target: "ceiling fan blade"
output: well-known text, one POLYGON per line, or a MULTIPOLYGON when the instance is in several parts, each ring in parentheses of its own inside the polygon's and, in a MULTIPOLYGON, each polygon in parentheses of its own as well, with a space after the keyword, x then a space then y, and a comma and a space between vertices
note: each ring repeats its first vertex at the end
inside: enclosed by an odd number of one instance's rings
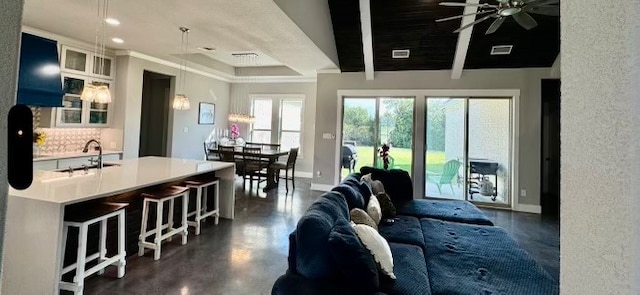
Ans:
POLYGON ((458 29, 453 32, 455 33, 457 33, 461 32, 461 31, 473 26, 474 25, 484 21, 492 17, 495 17, 495 15, 493 14, 486 16, 475 21, 458 29))
POLYGON ((523 12, 513 15, 514 20, 520 25, 527 30, 530 30, 538 26, 537 22, 529 14, 525 12, 523 12))
POLYGON ((560 16, 560 7, 558 6, 541 6, 539 7, 533 7, 528 9, 527 12, 535 14, 550 16, 560 16))
POLYGON ((557 4, 561 1, 557 0, 531 0, 529 1, 525 1, 525 4, 528 6, 541 6, 553 4, 557 4))
POLYGON ((480 12, 460 15, 449 17, 436 20, 436 22, 442 22, 457 19, 462 18, 468 16, 479 15, 488 13, 494 11, 482 11, 480 12))
POLYGON ((497 7, 497 6, 484 3, 476 4, 472 3, 448 2, 442 2, 438 4, 442 6, 462 7, 470 6, 483 7, 497 7))
POLYGON ((504 17, 499 17, 494 21, 488 29, 485 34, 488 35, 496 32, 499 27, 504 23, 505 19, 504 17))

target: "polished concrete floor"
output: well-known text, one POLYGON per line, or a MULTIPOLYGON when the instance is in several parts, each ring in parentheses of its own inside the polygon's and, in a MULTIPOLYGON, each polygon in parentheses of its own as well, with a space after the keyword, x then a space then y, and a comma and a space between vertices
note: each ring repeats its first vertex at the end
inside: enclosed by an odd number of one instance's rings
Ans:
MULTIPOLYGON (((160 261, 154 261, 151 251, 141 258, 134 255, 127 258, 127 274, 121 279, 115 279, 115 269, 111 269, 103 276, 94 276, 86 280, 85 294, 270 294, 273 282, 287 270, 288 242, 288 234, 295 228, 297 221, 308 207, 321 193, 311 192, 309 180, 299 180, 296 184, 296 190, 286 195, 283 182, 278 189, 267 193, 257 192, 255 188, 243 190, 242 183, 237 181, 236 219, 232 221, 221 219, 217 226, 209 219, 199 236, 189 235, 188 245, 181 246, 178 238, 171 242, 163 244, 162 255, 160 261)), ((496 224, 503 227, 513 235, 523 246, 554 278, 558 279, 559 261, 559 231, 557 222, 541 218, 537 215, 487 209, 483 209, 496 224)))

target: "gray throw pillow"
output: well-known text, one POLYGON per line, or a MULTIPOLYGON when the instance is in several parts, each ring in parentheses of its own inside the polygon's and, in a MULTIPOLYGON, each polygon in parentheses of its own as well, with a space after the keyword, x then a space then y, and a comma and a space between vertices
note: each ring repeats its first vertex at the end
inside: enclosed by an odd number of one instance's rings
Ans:
POLYGON ((383 219, 394 218, 396 215, 396 209, 394 205, 391 200, 390 196, 387 193, 383 192, 377 194, 376 197, 377 198, 381 208, 382 217, 383 219))
POLYGON ((362 224, 367 225, 371 227, 377 231, 378 229, 377 225, 373 219, 369 216, 367 212, 363 210, 358 208, 353 208, 350 212, 351 221, 355 223, 356 224, 362 224))
POLYGON ((373 180, 371 183, 372 191, 374 195, 376 195, 380 193, 384 193, 385 191, 384 185, 383 185, 381 181, 377 180, 373 180))

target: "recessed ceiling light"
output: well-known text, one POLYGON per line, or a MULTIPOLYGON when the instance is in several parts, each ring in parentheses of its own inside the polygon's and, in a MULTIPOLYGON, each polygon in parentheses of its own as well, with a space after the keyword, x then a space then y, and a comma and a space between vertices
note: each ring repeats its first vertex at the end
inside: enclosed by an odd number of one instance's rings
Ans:
POLYGON ((199 50, 209 52, 214 52, 218 50, 212 47, 198 47, 199 50))
POLYGON ((120 25, 120 21, 114 18, 106 18, 105 21, 107 23, 114 26, 120 25))
POLYGON ((120 38, 112 38, 112 41, 116 43, 120 44, 124 43, 124 40, 120 38))

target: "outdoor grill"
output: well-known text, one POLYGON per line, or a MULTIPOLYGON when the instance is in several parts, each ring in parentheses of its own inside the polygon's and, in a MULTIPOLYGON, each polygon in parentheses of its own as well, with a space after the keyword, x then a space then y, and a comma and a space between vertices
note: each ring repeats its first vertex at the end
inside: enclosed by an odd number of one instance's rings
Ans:
POLYGON ((354 145, 348 144, 344 144, 342 147, 342 168, 350 169, 349 170, 350 174, 351 173, 355 171, 355 167, 357 160, 357 153, 356 148, 354 145))

